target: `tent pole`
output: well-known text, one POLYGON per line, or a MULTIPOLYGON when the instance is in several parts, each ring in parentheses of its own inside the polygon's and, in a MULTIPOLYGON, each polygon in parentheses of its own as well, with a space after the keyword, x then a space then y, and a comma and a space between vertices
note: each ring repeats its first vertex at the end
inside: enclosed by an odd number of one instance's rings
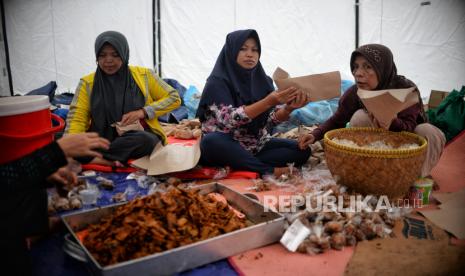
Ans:
POLYGON ((5 50, 5 58, 8 76, 8 79, 10 91, 10 95, 13 96, 14 94, 13 90, 13 86, 11 72, 10 62, 9 55, 9 51, 8 47, 6 29, 5 20, 4 5, 4 1, 0 0, 1 15, 2 25, 3 38, 5 50))
POLYGON ((161 0, 157 0, 157 15, 158 33, 158 62, 159 60, 158 66, 160 78, 162 75, 162 69, 161 62, 162 64, 161 49, 161 17, 160 4, 161 0))
POLYGON ((152 37, 153 43, 152 47, 153 51, 153 62, 154 70, 157 65, 157 59, 156 50, 157 46, 156 39, 156 31, 157 33, 156 26, 156 18, 155 13, 156 15, 155 8, 155 0, 152 0, 152 32, 153 30, 152 37))
POLYGON ((355 0, 355 48, 356 50, 359 46, 359 0, 355 0))
POLYGON ((152 4, 153 10, 152 9, 153 35, 153 60, 155 68, 159 76, 161 77, 161 47, 160 42, 161 44, 160 13, 160 0, 152 0, 152 4))

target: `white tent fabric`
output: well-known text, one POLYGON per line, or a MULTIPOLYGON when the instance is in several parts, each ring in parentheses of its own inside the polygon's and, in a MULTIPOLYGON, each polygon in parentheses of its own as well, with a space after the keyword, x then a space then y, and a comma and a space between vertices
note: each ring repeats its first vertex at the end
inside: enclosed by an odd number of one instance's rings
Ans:
POLYGON ((360 9, 361 39, 360 44, 373 43, 380 43, 389 47, 393 52, 398 72, 415 82, 423 96, 428 96, 431 90, 451 91, 453 89, 460 89, 465 83, 465 0, 440 0, 418 1, 392 0, 361 0, 360 9), (421 5, 430 1, 430 5, 421 5))
POLYGON ((275 1, 263 0, 238 0, 234 1, 222 0, 207 0, 193 1, 172 0, 161 2, 162 58, 162 75, 177 79, 184 84, 193 84, 201 90, 213 67, 217 57, 225 41, 226 35, 233 30, 250 28, 256 29, 260 37, 262 48, 261 62, 268 75, 272 75, 277 65, 286 70, 293 76, 332 71, 337 70, 341 71, 343 78, 352 78, 348 62, 350 54, 354 47, 355 26, 354 1, 330 0, 326 1, 310 0, 301 1, 289 0, 279 0, 275 1))
POLYGON ((101 0, 97 1, 89 0, 5 0, 5 18, 14 92, 21 94, 42 86, 51 81, 56 81, 60 92, 68 91, 73 92, 80 78, 96 69, 94 46, 96 36, 105 30, 115 30, 124 33, 128 40, 130 48, 130 63, 153 68, 152 0, 101 0))
MULTIPOLYGON (((350 54, 355 45, 355 25, 354 0, 329 0, 325 1, 307 0, 200 0, 193 1, 176 0, 161 0, 161 56, 162 76, 176 79, 186 86, 194 85, 201 91, 225 40, 226 34, 236 29, 255 28, 261 37, 263 51, 261 60, 269 76, 277 66, 284 68, 293 76, 339 70, 345 79, 352 79, 349 67, 350 54)), ((125 34, 130 44, 130 64, 153 67, 152 0, 4 0, 5 17, 14 91, 23 94, 52 80, 58 81, 58 92, 74 91, 80 77, 95 70, 95 59, 93 45, 96 36, 104 30, 118 30, 125 34)), ((360 0, 360 45, 367 43, 383 43, 392 49, 398 67, 398 71, 418 84, 423 96, 428 96, 431 89, 450 91, 465 84, 465 1, 461 0, 388 0, 360 0)))

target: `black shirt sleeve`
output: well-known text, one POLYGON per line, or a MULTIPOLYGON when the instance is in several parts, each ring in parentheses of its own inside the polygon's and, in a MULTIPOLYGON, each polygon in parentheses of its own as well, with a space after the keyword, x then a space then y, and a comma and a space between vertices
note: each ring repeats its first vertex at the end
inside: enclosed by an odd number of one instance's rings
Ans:
POLYGON ((52 143, 37 150, 25 156, 5 164, 0 165, 0 186, 3 192, 11 192, 31 189, 44 188, 45 179, 50 175, 57 171, 61 167, 67 164, 67 161, 63 151, 56 142, 52 142, 52 143))

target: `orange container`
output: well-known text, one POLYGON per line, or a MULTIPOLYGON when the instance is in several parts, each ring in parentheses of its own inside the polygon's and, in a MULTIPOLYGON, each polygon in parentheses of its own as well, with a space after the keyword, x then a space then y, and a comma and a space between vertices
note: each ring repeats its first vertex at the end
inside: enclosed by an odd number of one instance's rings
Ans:
POLYGON ((49 109, 50 105, 48 96, 20 96, 18 97, 8 97, 0 98, 0 164, 2 164, 15 160, 32 152, 52 142, 54 138, 54 133, 64 128, 64 122, 59 116, 52 114, 49 109), (57 127, 52 125, 52 119, 58 123, 57 127))

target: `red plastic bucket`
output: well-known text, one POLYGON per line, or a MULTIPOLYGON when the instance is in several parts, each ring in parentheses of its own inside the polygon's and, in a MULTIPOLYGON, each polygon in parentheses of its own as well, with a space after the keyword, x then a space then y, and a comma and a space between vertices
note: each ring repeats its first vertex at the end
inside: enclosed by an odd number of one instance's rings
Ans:
POLYGON ((8 97, 0 98, 0 164, 3 164, 26 155, 52 142, 54 138, 54 133, 64 128, 64 122, 59 116, 52 114, 49 109, 50 105, 48 96, 20 96, 18 97, 8 97), (59 124, 56 126, 52 126, 52 119, 59 124))

